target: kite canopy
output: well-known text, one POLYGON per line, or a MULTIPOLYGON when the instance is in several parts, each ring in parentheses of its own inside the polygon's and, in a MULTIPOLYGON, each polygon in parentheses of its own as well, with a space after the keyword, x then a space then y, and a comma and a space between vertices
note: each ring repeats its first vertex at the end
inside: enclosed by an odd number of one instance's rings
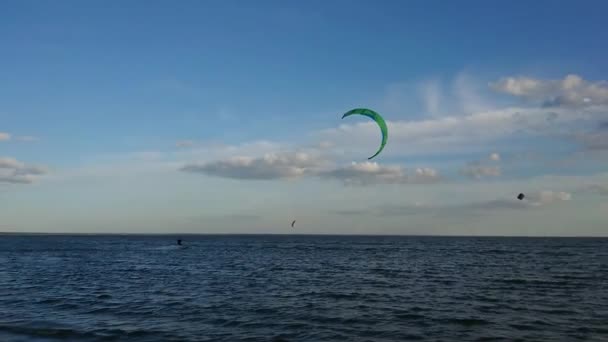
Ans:
POLYGON ((291 228, 292 226, 293 228, 296 221, 295 219, 291 224, 291 228))
POLYGON ((516 197, 520 200, 521 200, 526 196, 522 193, 521 193, 516 197))
POLYGON ((387 141, 387 126, 383 118, 379 114, 372 110, 365 108, 355 108, 345 113, 342 117, 342 119, 348 116, 356 114, 363 115, 368 117, 372 119, 377 123, 381 130, 382 136, 381 146, 375 154, 368 158, 368 160, 373 158, 379 154, 383 149, 387 141))

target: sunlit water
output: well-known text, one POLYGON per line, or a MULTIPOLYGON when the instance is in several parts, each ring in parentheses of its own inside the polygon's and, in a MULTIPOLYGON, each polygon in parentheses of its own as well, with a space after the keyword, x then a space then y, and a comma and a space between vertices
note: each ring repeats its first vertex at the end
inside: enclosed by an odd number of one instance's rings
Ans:
POLYGON ((608 239, 530 238, 351 237, 291 236, 183 236, 186 249, 174 247, 176 236, 0 236, 0 341, 390 341, 608 341, 608 239))

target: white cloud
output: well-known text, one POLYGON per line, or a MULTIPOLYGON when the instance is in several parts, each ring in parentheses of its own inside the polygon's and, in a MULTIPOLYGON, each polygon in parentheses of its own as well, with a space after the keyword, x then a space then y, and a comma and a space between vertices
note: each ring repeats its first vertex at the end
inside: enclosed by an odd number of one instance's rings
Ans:
POLYGON ((33 182, 38 178, 36 177, 47 173, 45 168, 26 164, 13 158, 7 157, 0 157, 0 183, 20 183, 24 184, 33 182))
POLYGON ((531 194, 525 194, 526 196, 524 200, 528 199, 527 200, 531 205, 538 206, 549 204, 554 202, 563 201, 568 201, 572 199, 572 194, 568 192, 558 191, 560 192, 545 190, 531 194))
POLYGON ((415 179, 421 182, 432 181, 438 180, 439 176, 438 172, 434 169, 430 168, 416 168, 415 173, 415 179))
POLYGON ((334 169, 333 170, 321 172, 319 176, 326 179, 339 179, 347 185, 393 184, 418 183, 434 183, 440 180, 438 172, 431 168, 416 168, 413 174, 409 175, 403 167, 395 165, 383 166, 375 162, 365 162, 359 163, 353 162, 351 165, 334 169))
POLYGON ((541 101, 545 106, 554 107, 560 106, 577 107, 596 105, 608 105, 608 82, 604 81, 594 82, 590 82, 575 74, 568 74, 564 79, 558 80, 541 80, 523 76, 513 77, 506 77, 489 84, 494 90, 530 100, 541 101))
POLYGON ((200 173, 212 176, 240 179, 262 180, 281 179, 290 179, 297 178, 312 173, 324 164, 322 160, 317 156, 302 152, 296 152, 292 153, 270 153, 266 154, 262 157, 255 157, 237 156, 223 160, 198 164, 188 164, 179 169, 185 172, 200 173))
POLYGON ((488 160, 479 161, 475 161, 467 163, 463 169, 461 169, 461 173, 466 176, 475 179, 481 179, 487 177, 497 177, 501 176, 502 172, 500 167, 495 165, 486 165, 483 163, 488 161, 493 162, 497 162, 501 159, 499 153, 491 153, 487 159, 488 160))
POLYGON ((494 152, 487 157, 482 160, 475 161, 467 163, 461 170, 461 174, 462 174, 470 178, 476 179, 478 180, 487 177, 498 177, 502 175, 501 167, 495 164, 500 161, 501 157, 498 153, 494 152), (487 162, 494 164, 495 165, 486 165, 487 162))
POLYGON ((180 168, 182 172, 199 173, 211 176, 248 180, 263 180, 292 179, 307 176, 317 176, 323 179, 338 179, 349 185, 421 183, 433 183, 439 181, 440 177, 438 171, 432 168, 420 167, 413 169, 410 175, 402 166, 396 165, 382 166, 374 162, 353 163, 342 167, 333 167, 333 162, 323 153, 323 149, 310 148, 296 151, 286 151, 266 153, 259 157, 239 155, 212 161, 197 163, 188 163, 180 168))
POLYGON ((37 141, 40 139, 38 137, 32 136, 17 136, 13 137, 11 134, 4 132, 0 132, 0 141, 6 141, 10 140, 14 138, 15 141, 24 142, 32 142, 37 141))
POLYGON ((17 169, 22 167, 25 165, 21 162, 16 160, 16 159, 8 157, 0 157, 0 169, 17 169))
POLYGON ((501 168, 498 166, 487 166, 476 163, 470 163, 464 167, 461 171, 465 176, 476 179, 480 179, 486 177, 496 177, 501 176, 501 168))

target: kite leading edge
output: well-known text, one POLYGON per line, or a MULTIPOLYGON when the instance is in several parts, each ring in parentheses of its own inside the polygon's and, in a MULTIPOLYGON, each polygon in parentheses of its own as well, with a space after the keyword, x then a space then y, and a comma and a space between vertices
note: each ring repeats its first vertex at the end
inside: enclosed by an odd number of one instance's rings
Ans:
POLYGON ((365 108, 355 108, 345 113, 342 117, 342 119, 348 116, 355 114, 363 115, 368 117, 372 119, 377 123, 380 128, 382 133, 382 137, 381 146, 375 154, 368 158, 369 160, 377 156, 383 149, 386 144, 388 135, 387 130, 387 126, 383 118, 379 114, 372 110, 365 108))

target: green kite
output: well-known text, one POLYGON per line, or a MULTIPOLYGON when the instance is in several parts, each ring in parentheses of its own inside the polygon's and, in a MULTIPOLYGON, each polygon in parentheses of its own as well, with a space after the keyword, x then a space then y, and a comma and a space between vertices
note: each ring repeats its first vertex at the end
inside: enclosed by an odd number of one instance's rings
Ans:
POLYGON ((363 115, 368 117, 374 120, 379 126, 381 130, 382 134, 382 140, 381 145, 378 151, 372 156, 368 158, 368 160, 373 158, 379 154, 383 149, 387 141, 387 137, 388 135, 387 130, 387 126, 383 118, 379 114, 372 110, 364 108, 355 108, 345 113, 342 117, 342 119, 348 116, 355 114, 363 115))

